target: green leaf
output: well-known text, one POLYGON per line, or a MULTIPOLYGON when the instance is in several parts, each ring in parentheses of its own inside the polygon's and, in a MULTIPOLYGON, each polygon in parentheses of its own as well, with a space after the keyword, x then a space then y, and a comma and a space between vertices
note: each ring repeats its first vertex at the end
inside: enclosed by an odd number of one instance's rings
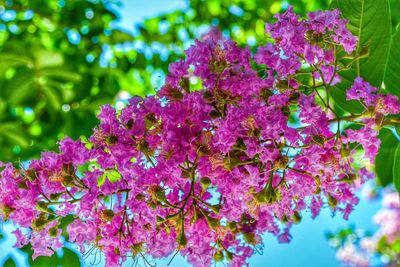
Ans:
POLYGON ((393 182, 395 187, 398 192, 400 192, 400 145, 398 144, 394 154, 393 173, 393 182))
POLYGON ((3 267, 16 267, 16 264, 14 260, 12 260, 14 259, 10 257, 4 262, 3 267))
POLYGON ((130 34, 124 31, 118 30, 113 30, 111 36, 110 35, 110 40, 112 44, 120 44, 126 42, 132 42, 135 40, 134 37, 130 34))
POLYGON ((20 250, 28 254, 28 261, 30 266, 33 267, 40 267, 57 266, 61 265, 62 267, 77 266, 81 266, 80 259, 79 261, 79 256, 73 251, 69 249, 64 247, 63 250, 63 255, 60 259, 57 254, 58 253, 54 253, 51 257, 41 256, 38 257, 34 260, 32 260, 33 251, 31 246, 30 244, 21 248, 20 250))
POLYGON ((34 96, 35 91, 34 86, 35 78, 33 72, 26 70, 28 71, 20 71, 16 73, 10 81, 8 81, 2 89, 8 97, 8 103, 11 105, 17 105, 34 96))
POLYGON ((380 132, 378 137, 381 141, 381 145, 378 153, 375 159, 375 167, 378 179, 381 185, 385 187, 393 181, 393 167, 394 165, 396 148, 400 147, 400 144, 397 138, 391 130, 383 128, 380 132))
POLYGON ((14 67, 23 65, 28 66, 33 65, 33 64, 32 60, 28 57, 21 55, 9 53, 1 53, 0 56, 0 75, 2 76, 7 69, 11 67, 14 67))
POLYGON ((67 230, 68 225, 72 223, 75 219, 73 215, 71 214, 70 214, 66 216, 62 218, 61 217, 59 228, 62 229, 62 236, 64 236, 68 241, 69 236, 67 230))
POLYGON ((54 110, 59 111, 61 108, 61 100, 59 95, 56 89, 48 86, 43 86, 42 89, 43 92, 51 106, 54 110))
POLYGON ((387 65, 384 79, 385 87, 389 92, 400 96, 400 25, 398 25, 395 33, 392 38, 392 41, 387 65))
POLYGON ((25 132, 23 130, 20 122, 5 122, 1 124, 0 125, 0 136, 4 136, 10 143, 21 146, 22 147, 27 147, 29 143, 28 139, 25 132))
POLYGON ((335 86, 331 91, 332 96, 335 101, 342 109, 352 112, 359 112, 363 109, 355 102, 346 102, 345 97, 346 90, 351 87, 354 80, 357 76, 361 76, 372 85, 377 87, 381 87, 383 80, 385 68, 386 67, 391 40, 391 21, 389 4, 388 0, 333 0, 331 7, 340 9, 344 18, 349 21, 348 27, 351 32, 358 37, 358 45, 356 51, 358 55, 362 49, 368 48, 369 52, 369 56, 364 58, 359 59, 354 62, 349 70, 341 72, 342 82, 335 86))
POLYGON ((58 260, 57 254, 55 252, 52 256, 48 257, 42 256, 37 257, 34 261, 32 258, 33 252, 31 245, 30 244, 21 248, 22 251, 28 254, 28 261, 30 266, 33 267, 39 267, 56 266, 56 264, 58 260))
POLYGON ((68 267, 72 266, 77 267, 81 266, 80 260, 78 255, 73 251, 67 248, 63 248, 64 253, 62 258, 60 259, 59 260, 59 264, 63 267, 68 267))
POLYGON ((65 80, 65 81, 78 82, 81 80, 81 75, 78 73, 73 72, 71 71, 60 69, 45 69, 41 71, 41 74, 48 77, 53 78, 65 80))
POLYGON ((99 176, 97 183, 97 186, 100 187, 105 183, 106 179, 106 177, 104 173, 103 175, 99 176))
POLYGON ((100 176, 99 176, 98 180, 98 184, 97 184, 99 187, 103 185, 105 183, 106 179, 110 181, 112 183, 116 182, 120 180, 122 176, 121 175, 118 171, 119 170, 112 169, 108 169, 104 171, 104 173, 100 176))
POLYGON ((12 144, 14 144, 18 145, 22 147, 27 147, 29 143, 28 139, 27 138, 21 131, 13 130, 6 130, 8 131, 4 131, 0 134, 2 135, 8 139, 12 144))
POLYGON ((117 170, 111 169, 112 170, 107 170, 105 174, 107 177, 109 181, 113 183, 118 181, 120 180, 122 176, 121 175, 117 170))
POLYGON ((64 64, 64 59, 63 55, 59 52, 55 52, 43 49, 39 49, 34 51, 35 63, 38 68, 55 67, 60 66, 64 64))

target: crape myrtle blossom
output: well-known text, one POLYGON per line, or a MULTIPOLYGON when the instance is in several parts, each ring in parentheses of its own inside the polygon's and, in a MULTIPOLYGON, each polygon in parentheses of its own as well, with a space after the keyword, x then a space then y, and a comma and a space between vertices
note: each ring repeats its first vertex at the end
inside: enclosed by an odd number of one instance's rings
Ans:
POLYGON ((338 248, 336 257, 347 266, 365 267, 372 266, 397 266, 400 261, 400 251, 399 247, 400 243, 400 199, 398 193, 390 190, 385 190, 382 201, 382 207, 373 217, 373 222, 379 226, 378 230, 371 235, 361 234, 357 235, 358 231, 346 237, 338 248))
POLYGON ((341 19, 337 10, 310 13, 307 20, 301 20, 290 8, 284 13, 276 16, 277 22, 267 25, 267 33, 275 41, 259 48, 255 54, 214 32, 199 40, 186 51, 186 58, 171 64, 166 82, 156 95, 143 98, 135 97, 119 112, 109 105, 103 106, 98 117, 100 122, 88 139, 73 140, 68 137, 59 142, 60 152, 44 152, 40 158, 31 160, 27 166, 17 167, 10 163, 1 163, 0 184, 0 215, 5 220, 11 220, 22 229, 15 232, 18 247, 30 243, 35 252, 34 256, 49 255, 62 246, 61 230, 62 218, 69 216, 73 218, 66 228, 70 241, 78 245, 83 254, 89 246, 99 248, 105 256, 107 266, 118 266, 130 258, 145 255, 158 258, 170 256, 177 251, 195 266, 206 266, 223 260, 233 266, 243 266, 260 245, 263 233, 268 232, 276 236, 280 242, 290 242, 290 228, 301 221, 303 214, 310 211, 314 219, 324 206, 347 217, 359 200, 353 192, 355 187, 371 177, 368 166, 373 161, 379 147, 376 135, 387 112, 399 112, 399 104, 395 96, 376 94, 365 81, 357 79, 354 86, 360 87, 353 93, 349 90, 348 97, 364 103, 375 94, 363 113, 340 116, 331 113, 332 108, 320 93, 334 88, 330 86, 341 81, 337 71, 343 66, 335 63, 337 54, 355 56, 356 38, 346 29, 346 21, 341 19), (365 125, 359 130, 345 130, 340 122, 347 121, 365 125), (202 90, 192 90, 190 77, 201 79, 202 90), (355 156, 363 152, 369 161, 353 165, 355 156), (383 103, 391 103, 391 108, 384 108, 383 103))

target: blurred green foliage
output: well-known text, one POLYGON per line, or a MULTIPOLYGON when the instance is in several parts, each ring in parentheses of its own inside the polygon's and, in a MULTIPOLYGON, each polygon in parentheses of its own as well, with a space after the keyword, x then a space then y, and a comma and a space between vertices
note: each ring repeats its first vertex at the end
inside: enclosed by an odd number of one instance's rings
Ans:
POLYGON ((65 134, 74 138, 89 134, 92 128, 97 122, 95 114, 101 104, 114 102, 117 93, 122 90, 137 94, 146 94, 145 88, 152 88, 147 84, 136 81, 130 70, 137 69, 146 77, 145 66, 142 58, 132 51, 118 58, 118 67, 110 60, 104 59, 108 50, 115 50, 118 45, 135 40, 133 36, 117 29, 112 29, 111 24, 118 16, 99 1, 82 1, 76 0, 58 1, 6 0, 0 7, 0 161, 14 161, 38 155, 39 151, 53 148, 55 141, 65 134))

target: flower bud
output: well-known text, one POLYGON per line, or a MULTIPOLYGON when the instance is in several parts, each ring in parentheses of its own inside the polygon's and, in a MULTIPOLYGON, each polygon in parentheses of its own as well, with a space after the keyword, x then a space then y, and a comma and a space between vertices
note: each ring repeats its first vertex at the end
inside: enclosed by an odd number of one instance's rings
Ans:
POLYGON ((216 204, 218 205, 214 205, 210 206, 211 209, 214 213, 219 214, 219 212, 222 207, 222 205, 216 204))
POLYGON ((260 95, 263 100, 267 103, 268 103, 268 101, 269 97, 273 95, 273 93, 270 89, 266 88, 262 88, 260 92, 260 95))
POLYGON ((185 169, 183 169, 181 173, 182 173, 182 177, 185 178, 190 178, 191 176, 191 170, 185 169))
POLYGON ((205 217, 208 225, 210 228, 215 228, 219 226, 220 224, 218 219, 211 217, 209 215, 205 215, 207 216, 205 217))
POLYGON ((297 211, 296 210, 292 216, 292 219, 295 224, 296 222, 296 224, 301 222, 302 218, 299 212, 297 211))
POLYGON ((300 94, 296 92, 295 92, 291 94, 289 98, 289 102, 293 104, 297 104, 300 97, 300 94))
POLYGON ((251 232, 242 232, 244 240, 246 243, 254 245, 258 242, 256 242, 255 234, 251 232))
POLYGON ((165 219, 162 217, 157 215, 156 218, 157 223, 159 224, 165 222, 165 219))
POLYGON ((275 162, 275 168, 280 169, 284 169, 286 168, 289 161, 289 160, 288 156, 280 156, 275 162))
POLYGON ((136 147, 137 150, 146 154, 149 150, 149 146, 148 142, 144 139, 141 139, 137 142, 136 147))
POLYGON ((25 174, 27 179, 32 182, 33 181, 37 179, 37 172, 33 169, 29 169, 27 170, 26 170, 25 174))
POLYGON ((280 91, 285 91, 290 88, 290 86, 288 80, 278 80, 278 82, 276 84, 277 89, 280 91))
POLYGON ((9 217, 11 213, 15 211, 16 209, 5 204, 1 203, 0 204, 0 216, 1 214, 4 219, 4 220, 8 220, 9 217))
POLYGON ((340 150, 341 157, 345 158, 349 156, 350 154, 350 149, 344 147, 343 146, 340 150))
POLYGON ((183 88, 185 91, 185 92, 189 93, 190 91, 190 82, 188 78, 186 77, 182 77, 179 82, 179 86, 183 88))
POLYGON ((154 193, 153 194, 154 198, 161 202, 165 202, 167 201, 166 197, 165 192, 160 186, 156 186, 154 189, 154 193))
POLYGON ((202 177, 200 181, 202 189, 205 190, 209 189, 208 188, 211 184, 212 183, 210 178, 208 177, 202 177))
POLYGON ((55 201, 57 201, 63 193, 52 193, 54 194, 50 194, 50 200, 55 201))
POLYGON ((32 229, 36 231, 39 231, 45 228, 48 224, 56 219, 56 217, 50 218, 45 215, 45 213, 40 213, 38 218, 34 219, 32 222, 32 229))
POLYGON ((107 210, 104 210, 100 213, 99 218, 103 221, 104 221, 108 222, 112 220, 114 216, 114 214, 113 210, 109 209, 105 209, 107 210))
POLYGON ((143 250, 143 242, 138 243, 134 244, 131 248, 133 255, 136 255, 142 252, 143 250))
POLYGON ((43 212, 48 213, 49 211, 48 207, 49 203, 42 201, 38 201, 36 204, 36 210, 43 212))
POLYGON ((28 189, 28 186, 25 181, 20 181, 17 185, 19 189, 28 189))
POLYGON ((227 226, 228 226, 229 229, 233 232, 237 230, 237 222, 233 221, 231 222, 229 222, 227 226))
POLYGON ((203 99, 204 99, 206 103, 210 104, 214 101, 213 96, 210 91, 205 91, 203 95, 203 99))
POLYGON ((58 225, 55 226, 50 228, 48 232, 50 237, 56 237, 58 233, 58 225))
POLYGON ((225 252, 227 260, 230 261, 234 260, 233 259, 233 253, 232 253, 227 250, 225 252))
POLYGON ((71 186, 71 183, 72 185, 74 178, 75 180, 75 176, 71 175, 66 175, 65 177, 64 175, 62 182, 61 180, 61 184, 65 187, 71 186))
POLYGON ((323 147, 326 141, 326 138, 322 135, 316 135, 312 137, 312 141, 318 145, 322 147, 323 147))
POLYGON ((331 207, 335 208, 337 205, 337 200, 333 197, 330 195, 328 195, 328 205, 331 207))
POLYGON ((144 199, 145 197, 146 196, 140 193, 138 194, 137 194, 135 198, 137 198, 135 199, 140 201, 144 199))
POLYGON ((193 218, 194 216, 194 220, 197 221, 199 219, 204 217, 203 213, 198 209, 200 208, 195 208, 193 218))
POLYGON ((266 203, 271 204, 275 203, 278 200, 279 196, 279 190, 276 189, 272 187, 268 187, 265 191, 265 197, 266 203))
POLYGON ((57 173, 50 175, 48 179, 51 182, 60 182, 60 183, 64 181, 64 177, 60 174, 62 173, 57 173))
POLYGON ((145 122, 146 130, 150 130, 157 122, 157 119, 153 113, 148 113, 145 117, 145 122))
POLYGON ((177 242, 179 246, 179 247, 183 248, 186 247, 187 243, 188 242, 183 229, 182 230, 178 235, 177 238, 177 242))
POLYGON ((340 179, 341 182, 345 182, 349 184, 352 184, 357 177, 356 175, 351 173, 347 173, 347 175, 346 173, 342 179, 340 179))
POLYGON ((162 86, 159 93, 163 96, 165 96, 171 100, 174 101, 178 101, 182 99, 183 99, 183 94, 179 89, 174 87, 169 84, 164 84, 166 85, 162 86))
POLYGON ((118 141, 118 137, 115 135, 109 135, 111 136, 107 136, 105 139, 105 143, 107 146, 111 146, 117 143, 118 141))
POLYGON ((210 115, 211 119, 215 119, 220 117, 223 115, 219 114, 221 113, 215 110, 211 110, 209 114, 209 117, 210 115))
POLYGON ((219 250, 215 252, 213 257, 214 261, 219 262, 224 260, 224 255, 222 251, 219 250))
POLYGON ((252 194, 255 200, 259 203, 266 203, 265 192, 263 189, 262 191, 255 193, 252 194))
POLYGON ((285 213, 281 218, 281 222, 285 223, 289 222, 289 218, 285 213))
POLYGON ((132 129, 133 125, 133 121, 134 123, 133 119, 129 119, 125 126, 127 129, 132 129))
POLYGON ((282 106, 281 110, 282 112, 285 116, 289 116, 290 114, 290 107, 286 106, 282 106))

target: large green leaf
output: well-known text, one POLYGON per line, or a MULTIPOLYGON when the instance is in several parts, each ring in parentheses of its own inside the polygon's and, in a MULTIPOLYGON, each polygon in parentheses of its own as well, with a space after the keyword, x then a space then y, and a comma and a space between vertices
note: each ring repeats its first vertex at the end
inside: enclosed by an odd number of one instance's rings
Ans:
POLYGON ((397 145, 397 147, 394 155, 393 170, 393 182, 395 187, 398 192, 400 192, 400 145, 397 145))
POLYGON ((379 181, 382 186, 386 186, 393 181, 393 164, 394 166, 396 147, 400 147, 400 143, 396 136, 395 136, 391 130, 383 128, 379 134, 379 138, 381 141, 381 145, 378 153, 375 159, 375 166, 377 175, 379 181))
POLYGON ((14 144, 19 146, 23 148, 27 147, 29 145, 29 141, 25 134, 22 131, 22 129, 17 129, 19 128, 12 130, 7 130, 2 132, 1 135, 3 135, 7 140, 10 144, 14 144))
POLYGON ((47 77, 52 78, 59 79, 67 81, 75 82, 79 82, 81 79, 82 78, 80 74, 78 73, 67 70, 61 69, 62 68, 57 68, 55 69, 45 69, 41 70, 41 74, 47 77))
POLYGON ((349 21, 348 27, 351 32, 358 37, 357 54, 359 54, 362 50, 367 48, 369 52, 368 56, 357 60, 353 63, 350 69, 345 71, 341 72, 342 82, 331 90, 332 96, 337 104, 343 109, 352 112, 359 112, 362 110, 361 106, 354 103, 348 103, 345 99, 345 91, 350 88, 354 80, 357 76, 361 76, 372 85, 378 87, 382 85, 385 70, 391 41, 391 24, 390 9, 388 0, 333 0, 331 7, 340 9, 344 18, 349 21))
POLYGON ((49 257, 41 256, 38 257, 34 260, 32 259, 33 251, 31 247, 31 245, 27 245, 23 247, 22 246, 21 250, 26 253, 28 254, 28 261, 30 266, 33 267, 40 267, 53 266, 57 266, 57 264, 58 258, 56 253, 49 257))
POLYGON ((5 137, 7 141, 11 144, 16 145, 18 145, 24 148, 28 146, 29 144, 29 140, 26 134, 23 130, 20 122, 5 122, 0 124, 0 136, 1 136, 5 137))
POLYGON ((43 49, 35 49, 33 55, 34 53, 36 67, 38 68, 55 67, 60 66, 64 64, 64 58, 63 54, 59 52, 55 52, 43 49))
POLYGON ((18 105, 28 99, 33 97, 35 93, 35 89, 33 88, 35 81, 35 77, 33 72, 28 70, 21 70, 16 73, 4 86, 1 90, 5 90, 3 92, 8 98, 8 103, 11 105, 18 105))
POLYGON ((10 257, 4 262, 3 267, 16 267, 16 264, 14 260, 12 260, 14 259, 10 257))
POLYGON ((23 65, 28 66, 33 64, 32 60, 28 57, 21 55, 10 53, 4 53, 0 54, 0 75, 2 76, 7 69, 11 67, 14 67, 23 65))
POLYGON ((42 87, 42 91, 46 97, 47 100, 53 110, 57 111, 61 109, 61 100, 56 88, 54 88, 50 87, 46 85, 42 87))
POLYGON ((63 256, 60 260, 59 258, 59 264, 63 267, 69 267, 74 266, 78 267, 81 266, 80 260, 78 255, 73 251, 67 248, 63 248, 63 256))
POLYGON ((66 216, 62 218, 61 217, 60 224, 59 228, 62 229, 62 236, 64 236, 67 241, 69 237, 69 235, 67 231, 67 227, 75 220, 73 215, 71 214, 70 214, 66 216))
POLYGON ((28 261, 30 266, 33 267, 39 267, 60 266, 65 267, 70 266, 77 267, 81 266, 80 260, 78 254, 75 252, 67 248, 66 247, 62 248, 63 252, 63 256, 62 257, 58 257, 57 253, 55 253, 51 256, 50 257, 40 256, 38 257, 34 260, 32 260, 33 251, 30 244, 25 246, 20 249, 27 254, 28 254, 28 261))
POLYGON ((385 87, 389 92, 400 96, 400 24, 392 38, 392 41, 387 66, 384 79, 385 87))

